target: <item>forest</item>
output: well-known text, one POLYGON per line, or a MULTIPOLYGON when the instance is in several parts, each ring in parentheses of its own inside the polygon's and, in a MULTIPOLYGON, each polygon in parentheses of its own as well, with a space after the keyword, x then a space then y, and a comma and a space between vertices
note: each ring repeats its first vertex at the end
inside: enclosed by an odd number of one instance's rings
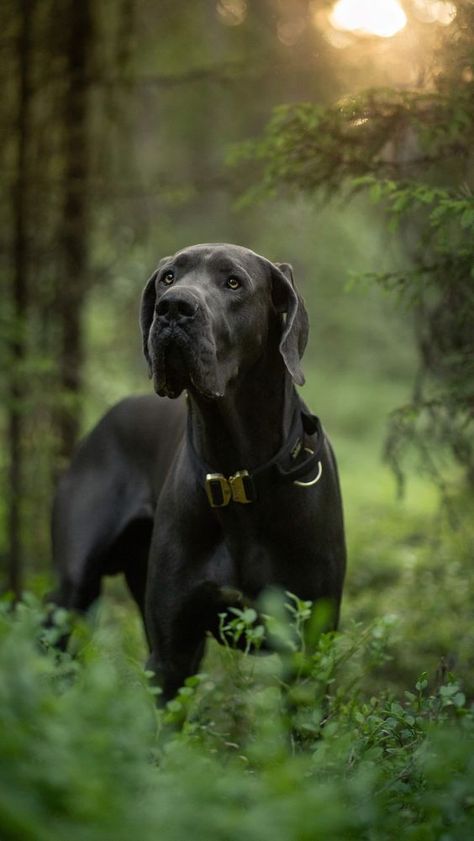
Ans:
POLYGON ((468 0, 175 0, 3 0, 0 40, 4 82, 0 106, 1 190, 0 267, 0 841, 89 841, 154 838, 277 841, 392 841, 470 841, 474 836, 474 522, 474 2, 468 0), (166 706, 156 704, 157 690, 145 668, 146 644, 141 619, 121 576, 110 576, 88 616, 76 616, 47 602, 55 583, 51 551, 51 511, 55 489, 81 438, 115 402, 131 394, 152 394, 138 325, 141 290, 161 258, 191 244, 239 243, 274 261, 290 263, 309 312, 310 335, 303 362, 306 381, 300 395, 323 423, 337 454, 344 506, 348 562, 339 629, 325 633, 324 607, 288 593, 264 595, 258 611, 247 606, 222 619, 222 646, 209 639, 201 669, 166 706), (276 654, 253 656, 268 635, 279 640, 276 654), (57 646, 66 630, 72 634, 67 651, 57 646))

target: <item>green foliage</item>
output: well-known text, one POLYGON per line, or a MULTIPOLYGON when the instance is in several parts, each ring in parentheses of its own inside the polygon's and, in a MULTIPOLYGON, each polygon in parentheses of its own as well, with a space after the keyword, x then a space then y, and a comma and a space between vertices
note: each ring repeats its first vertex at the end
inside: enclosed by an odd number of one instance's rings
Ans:
MULTIPOLYGON (((397 176, 401 165, 416 174, 418 164, 434 170, 445 158, 468 158, 474 132, 474 115, 472 111, 471 83, 458 84, 449 97, 445 92, 425 92, 388 89, 370 89, 356 97, 347 97, 331 107, 308 102, 277 107, 260 140, 243 143, 233 149, 228 162, 234 163, 255 158, 263 163, 264 170, 260 188, 261 194, 273 193, 283 185, 310 193, 321 188, 327 193, 338 190, 348 178, 354 190, 366 186, 365 177, 372 174, 383 179, 391 173, 397 176)), ((381 197, 381 190, 371 182, 371 195, 374 200, 381 197)))
POLYGON ((106 661, 85 651, 82 664, 54 653, 51 648, 39 649, 35 642, 42 616, 35 604, 20 606, 16 616, 11 616, 4 604, 0 622, 1 658, 4 678, 0 691, 1 742, 0 759, 0 834, 3 839, 91 839, 107 837, 128 838, 133 832, 130 810, 123 796, 127 789, 129 801, 141 801, 146 783, 146 752, 153 733, 153 713, 145 691, 140 692, 138 684, 123 682, 117 704, 117 670, 106 661))
POLYGON ((386 453, 401 482, 406 440, 413 441, 422 457, 422 463, 444 488, 442 455, 449 449, 463 467, 470 482, 474 480, 473 424, 472 405, 474 390, 474 279, 473 268, 474 199, 469 193, 457 195, 445 188, 435 188, 416 181, 377 180, 374 176, 366 176, 354 182, 357 187, 367 187, 376 200, 384 200, 393 225, 399 226, 411 219, 414 226, 421 227, 421 238, 425 250, 414 262, 414 266, 404 271, 372 274, 371 278, 397 295, 400 302, 409 310, 415 310, 421 362, 413 400, 392 413, 386 445, 386 453))

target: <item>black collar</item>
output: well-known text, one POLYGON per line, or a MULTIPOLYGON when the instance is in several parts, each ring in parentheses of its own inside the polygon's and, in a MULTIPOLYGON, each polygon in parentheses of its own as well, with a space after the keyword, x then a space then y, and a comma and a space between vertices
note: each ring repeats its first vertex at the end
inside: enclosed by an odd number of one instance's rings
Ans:
POLYGON ((251 471, 243 469, 228 477, 216 471, 202 460, 193 446, 189 420, 188 423, 188 446, 199 483, 204 487, 211 507, 225 507, 231 502, 247 504, 255 502, 264 492, 266 483, 275 481, 290 482, 306 487, 316 484, 321 475, 321 454, 325 438, 320 419, 309 412, 300 400, 294 414, 287 439, 278 452, 267 462, 251 471), (311 448, 305 445, 305 436, 317 436, 316 441, 311 443, 311 448), (312 479, 307 482, 301 481, 311 474, 312 479))

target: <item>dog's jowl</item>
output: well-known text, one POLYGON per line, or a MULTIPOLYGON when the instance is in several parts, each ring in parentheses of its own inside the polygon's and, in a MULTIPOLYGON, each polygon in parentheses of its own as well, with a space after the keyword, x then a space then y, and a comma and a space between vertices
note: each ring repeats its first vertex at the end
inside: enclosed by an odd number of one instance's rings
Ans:
POLYGON ((58 488, 53 514, 53 547, 59 582, 56 602, 72 609, 86 610, 100 593, 102 576, 122 571, 143 616, 150 649, 149 668, 155 672, 167 700, 199 666, 207 632, 218 634, 218 616, 229 604, 230 595, 254 602, 267 586, 276 586, 306 599, 331 601, 336 626, 344 576, 345 552, 341 501, 335 459, 319 420, 305 407, 294 386, 304 384, 301 362, 308 335, 308 317, 288 264, 275 264, 245 248, 233 245, 195 245, 162 260, 146 285, 141 306, 142 343, 156 395, 128 398, 112 408, 83 442, 58 488))

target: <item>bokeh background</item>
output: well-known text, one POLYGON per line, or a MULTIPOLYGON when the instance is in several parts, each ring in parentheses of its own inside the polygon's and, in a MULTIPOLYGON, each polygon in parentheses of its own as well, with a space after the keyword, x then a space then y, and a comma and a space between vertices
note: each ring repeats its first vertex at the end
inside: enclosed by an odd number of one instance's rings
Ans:
MULTIPOLYGON (((49 514, 55 483, 80 437, 112 403, 130 393, 151 391, 141 353, 137 319, 140 290, 159 259, 190 243, 227 241, 241 243, 274 260, 291 262, 310 312, 311 334, 305 361, 305 400, 322 418, 338 454, 345 503, 350 564, 343 622, 385 614, 403 615, 434 670, 442 658, 473 662, 462 632, 453 647, 453 609, 467 614, 468 579, 451 586, 435 583, 463 565, 450 539, 467 548, 464 515, 470 496, 463 469, 470 461, 468 436, 454 459, 447 455, 436 478, 407 436, 392 449, 392 465, 382 458, 394 429, 386 422, 393 410, 416 402, 428 341, 423 319, 433 302, 457 314, 458 286, 446 297, 439 284, 422 296, 400 294, 403 279, 433 248, 417 211, 393 225, 393 184, 439 185, 445 199, 462 200, 464 239, 444 250, 442 278, 453 277, 453 252, 464 250, 463 278, 468 280, 472 218, 470 143, 472 130, 472 4, 415 0, 404 3, 310 2, 306 0, 201 0, 195 3, 137 0, 7 2, 3 4, 2 57, 6 81, 0 107, 4 191, 1 200, 2 359, 0 553, 3 591, 45 593, 51 584, 49 514), (303 103, 315 114, 333 115, 323 126, 315 117, 307 135, 288 135, 287 116, 262 147, 275 106, 303 103), (380 188, 354 189, 355 177, 380 178, 380 188), (402 455, 406 490, 400 496, 394 466, 402 455), (419 140, 428 125, 434 133, 421 150, 419 140), (429 632, 420 593, 430 602, 429 632), (300 157, 305 166, 295 174, 291 167, 300 157), (363 134, 374 123, 380 135, 363 134), (447 570, 444 555, 456 555, 447 570), (454 590, 463 604, 451 605, 454 590), (367 89, 383 90, 371 100, 367 89), (339 114, 346 127, 332 122, 339 114)), ((438 456, 441 441, 421 426, 424 448, 438 456)), ((417 670, 421 658, 404 650, 397 665, 417 670)), ((455 410, 448 404, 444 418, 444 442, 455 422, 455 410)), ((472 391, 466 385, 463 422, 472 421, 472 391)), ((461 371, 468 372, 468 339, 460 348, 461 371)), ((442 222, 448 231, 459 222, 459 215, 442 222)), ((116 587, 110 599, 126 598, 116 587)))
MULTIPOLYGON (((371 86, 429 90, 440 58, 436 50, 455 21, 453 3, 407 3, 408 22, 390 37, 377 36, 377 14, 354 33, 340 26, 351 25, 351 3, 337 26, 332 3, 226 0, 191 4, 129 0, 96 4, 26 0, 3 5, 2 59, 7 83, 1 106, 4 193, 2 200, 2 363, 0 556, 8 585, 17 591, 49 572, 48 520, 54 482, 72 454, 78 438, 112 403, 130 392, 149 392, 137 326, 138 302, 144 283, 160 258, 192 242, 239 242, 275 260, 291 262, 311 314, 311 338, 305 361, 308 383, 304 396, 324 420, 339 453, 348 520, 362 521, 381 501, 410 516, 418 505, 427 511, 435 504, 432 489, 418 477, 411 477, 405 502, 395 503, 394 482, 381 462, 386 414, 410 398, 418 364, 411 313, 398 306, 397 296, 354 278, 365 272, 389 272, 407 265, 414 252, 409 230, 389 231, 384 210, 365 196, 328 195, 324 189, 267 196, 259 204, 241 198, 263 179, 256 159, 228 165, 238 144, 261 135, 276 105, 303 102, 326 105, 347 101, 371 86)), ((384 25, 400 28, 400 6, 388 3, 384 25)), ((403 129, 395 120, 388 141, 395 145, 403 129)), ((393 162, 405 154, 403 143, 392 154, 393 162)))

